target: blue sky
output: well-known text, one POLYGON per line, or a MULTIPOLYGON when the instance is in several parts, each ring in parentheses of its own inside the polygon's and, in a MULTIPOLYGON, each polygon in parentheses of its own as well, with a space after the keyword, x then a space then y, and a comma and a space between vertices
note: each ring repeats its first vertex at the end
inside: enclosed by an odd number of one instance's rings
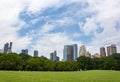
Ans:
POLYGON ((21 49, 29 49, 29 54, 33 55, 33 50, 38 50, 39 52, 39 56, 43 55, 49 58, 49 53, 54 52, 52 51, 57 50, 58 55, 62 60, 63 53, 63 49, 64 45, 71 44, 78 44, 78 47, 82 46, 80 45, 85 45, 88 51, 93 54, 95 53, 99 53, 99 48, 103 46, 107 46, 112 44, 116 44, 118 49, 118 52, 120 52, 120 9, 120 2, 119 0, 113 1, 115 0, 103 0, 105 1, 99 0, 69 0, 63 0, 65 1, 59 0, 19 0, 12 0, 14 1, 6 0, 1 0, 0 3, 0 48, 2 49, 5 43, 8 42, 12 41, 13 43, 13 51, 19 53, 20 53, 21 49))

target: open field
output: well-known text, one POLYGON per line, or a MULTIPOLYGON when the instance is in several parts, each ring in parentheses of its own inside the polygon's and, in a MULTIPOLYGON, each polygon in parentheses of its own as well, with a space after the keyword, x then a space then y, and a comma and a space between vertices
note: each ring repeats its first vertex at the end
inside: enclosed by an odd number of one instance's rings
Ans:
POLYGON ((74 72, 34 72, 18 71, 0 71, 0 82, 120 82, 120 71, 112 71, 96 70, 92 70, 94 71, 90 71, 74 72))

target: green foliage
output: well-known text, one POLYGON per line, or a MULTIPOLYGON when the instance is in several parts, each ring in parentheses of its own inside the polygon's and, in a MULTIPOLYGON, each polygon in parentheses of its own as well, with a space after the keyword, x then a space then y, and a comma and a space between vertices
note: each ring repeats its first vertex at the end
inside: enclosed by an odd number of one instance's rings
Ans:
POLYGON ((0 57, 0 69, 3 70, 21 70, 23 65, 23 61, 21 57, 20 57, 16 54, 5 54, 1 56, 0 57))
POLYGON ((104 60, 106 59, 102 58, 93 58, 93 69, 104 69, 104 60))
POLYGON ((21 54, 12 53, 6 54, 8 53, 1 53, 0 56, 0 70, 18 70, 35 71, 69 71, 86 70, 100 69, 105 70, 120 70, 120 54, 118 53, 119 54, 114 54, 110 56, 103 58, 91 58, 83 56, 82 56, 78 58, 77 57, 77 61, 64 61, 66 62, 60 61, 55 61, 53 62, 48 59, 47 58, 43 56, 39 57, 31 57, 30 55, 21 53, 21 54))
POLYGON ((26 70, 39 71, 49 71, 54 70, 53 67, 53 62, 45 58, 41 57, 33 57, 31 58, 27 61, 26 70))
POLYGON ((117 64, 117 62, 114 58, 108 57, 107 59, 106 57, 104 64, 104 68, 108 70, 108 69, 113 70, 114 70, 117 64))
POLYGON ((115 53, 117 54, 114 54, 108 57, 115 59, 114 60, 114 61, 116 65, 115 66, 115 70, 120 70, 120 53, 115 53))
POLYGON ((26 61, 31 58, 31 56, 27 54, 23 53, 20 53, 19 56, 22 57, 23 60, 26 61))
POLYGON ((91 58, 83 56, 79 56, 81 57, 77 58, 78 66, 79 66, 79 70, 82 70, 80 69, 84 70, 88 70, 92 69, 93 65, 92 67, 93 62, 91 58))
POLYGON ((30 58, 27 62, 26 70, 27 68, 27 70, 38 71, 43 70, 41 66, 42 64, 42 63, 40 59, 41 58, 30 58))

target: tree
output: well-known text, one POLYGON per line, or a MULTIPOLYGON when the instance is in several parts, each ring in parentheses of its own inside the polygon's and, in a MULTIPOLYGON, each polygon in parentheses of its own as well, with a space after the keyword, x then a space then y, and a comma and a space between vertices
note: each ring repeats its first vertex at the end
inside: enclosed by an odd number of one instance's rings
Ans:
POLYGON ((54 70, 53 66, 54 68, 54 64, 52 63, 55 63, 50 60, 46 59, 42 59, 42 63, 43 71, 53 71, 54 70))
POLYGON ((30 71, 39 71, 43 70, 43 69, 42 65, 41 67, 42 63, 40 59, 41 58, 33 58, 35 57, 31 58, 27 61, 26 69, 30 71))
POLYGON ((92 69, 93 66, 92 65, 93 63, 91 58, 83 56, 79 56, 81 57, 77 58, 78 66, 79 70, 82 70, 80 69, 84 70, 88 70, 92 69))
POLYGON ((54 70, 57 71, 65 71, 65 67, 66 67, 64 63, 65 62, 63 62, 57 61, 59 62, 54 62, 54 70))
POLYGON ((93 58, 93 69, 104 69, 104 59, 106 58, 93 58))
POLYGON ((21 57, 20 57, 16 54, 8 53, 10 54, 5 54, 1 56, 0 57, 0 69, 3 70, 21 70, 23 66, 23 61, 21 57))
POLYGON ((76 71, 80 68, 78 68, 78 64, 77 61, 73 61, 72 63, 71 61, 71 67, 72 71, 76 71))
POLYGON ((120 53, 116 53, 114 54, 110 56, 108 56, 115 59, 117 64, 116 63, 115 70, 120 70, 120 53))
POLYGON ((114 70, 117 64, 117 62, 114 58, 110 57, 108 57, 105 59, 104 68, 108 70, 111 69, 109 70, 114 70))
POLYGON ((21 70, 25 70, 26 68, 28 58, 29 59, 33 57, 25 53, 20 53, 19 55, 22 59, 24 61, 23 64, 23 69, 21 70))
POLYGON ((26 68, 27 70, 36 71, 53 71, 54 70, 53 67, 53 62, 42 56, 43 57, 34 57, 30 58, 27 62, 26 68))
POLYGON ((20 53, 19 56, 22 57, 23 60, 26 61, 32 57, 32 56, 29 55, 24 53, 20 53))

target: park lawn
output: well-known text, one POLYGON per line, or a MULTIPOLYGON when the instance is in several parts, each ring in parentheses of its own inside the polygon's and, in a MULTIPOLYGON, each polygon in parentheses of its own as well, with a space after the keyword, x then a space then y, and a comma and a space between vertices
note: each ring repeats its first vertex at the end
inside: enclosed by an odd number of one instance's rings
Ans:
POLYGON ((120 71, 114 71, 108 70, 110 71, 100 70, 90 70, 92 71, 87 71, 71 72, 39 72, 23 71, 0 71, 0 82, 120 82, 120 71))

